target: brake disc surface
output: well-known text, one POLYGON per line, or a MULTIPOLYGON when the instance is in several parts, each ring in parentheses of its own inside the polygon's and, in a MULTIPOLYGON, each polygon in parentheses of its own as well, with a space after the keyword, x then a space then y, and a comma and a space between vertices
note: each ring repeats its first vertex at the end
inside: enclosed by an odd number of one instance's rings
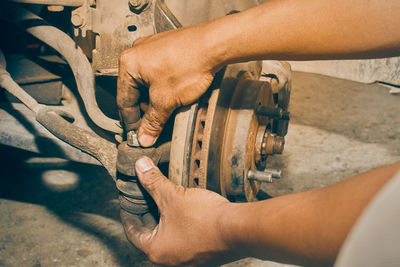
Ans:
POLYGON ((265 167, 266 153, 266 141, 269 135, 275 136, 279 125, 278 121, 266 116, 257 114, 257 107, 279 108, 278 101, 278 92, 274 93, 269 79, 263 82, 259 80, 261 72, 261 63, 256 61, 248 63, 229 65, 216 83, 220 85, 216 88, 211 88, 197 103, 180 111, 175 118, 170 157, 169 176, 174 183, 185 187, 202 188, 212 190, 232 200, 241 201, 255 201, 259 188, 258 180, 248 178, 249 171, 262 171, 265 167))

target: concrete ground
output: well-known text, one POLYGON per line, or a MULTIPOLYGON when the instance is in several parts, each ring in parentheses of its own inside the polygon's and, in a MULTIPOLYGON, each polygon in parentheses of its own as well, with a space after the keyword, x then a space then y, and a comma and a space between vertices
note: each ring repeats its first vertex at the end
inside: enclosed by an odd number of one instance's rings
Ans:
MULTIPOLYGON (((128 243, 119 222, 117 193, 112 181, 102 167, 46 158, 2 146, 0 150, 0 266, 152 266, 143 254, 128 243)), ((262 186, 263 190, 274 196, 323 187, 364 171, 400 160, 400 96, 390 95, 387 88, 376 84, 370 85, 305 73, 294 73, 291 106, 292 119, 287 138, 284 154, 271 159, 270 166, 282 168, 283 178, 275 183, 262 186)), ((225 266, 284 266, 279 264, 251 259, 245 259, 225 266)))

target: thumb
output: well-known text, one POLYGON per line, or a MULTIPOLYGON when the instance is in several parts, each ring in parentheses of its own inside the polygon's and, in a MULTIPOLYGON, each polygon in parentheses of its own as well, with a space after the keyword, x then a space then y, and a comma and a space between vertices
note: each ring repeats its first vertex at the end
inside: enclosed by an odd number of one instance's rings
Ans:
POLYGON ((165 124, 169 118, 172 112, 162 108, 155 108, 155 106, 150 103, 148 109, 142 119, 142 121, 138 130, 138 139, 141 146, 146 147, 152 146, 156 141, 160 134, 165 124))
POLYGON ((162 174, 158 167, 156 167, 151 159, 147 157, 142 157, 136 161, 135 165, 136 173, 141 184, 152 197, 161 212, 162 212, 164 203, 166 201, 162 201, 163 196, 165 196, 169 191, 174 189, 175 185, 162 174))

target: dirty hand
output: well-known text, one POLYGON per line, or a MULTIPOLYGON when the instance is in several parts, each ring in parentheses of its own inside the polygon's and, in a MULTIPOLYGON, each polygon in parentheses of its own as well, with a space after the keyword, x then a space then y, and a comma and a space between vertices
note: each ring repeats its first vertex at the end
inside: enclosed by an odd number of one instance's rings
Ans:
POLYGON ((139 118, 139 100, 140 90, 148 89, 150 101, 149 106, 141 122, 138 132, 139 143, 144 147, 152 146, 162 131, 164 125, 174 110, 179 107, 191 104, 199 98, 210 86, 217 68, 210 56, 203 33, 195 27, 180 29, 139 39, 134 42, 133 47, 123 52, 120 57, 119 74, 117 90, 117 101, 123 121, 127 130, 135 129, 139 125, 133 125, 139 118))
POLYGON ((150 193, 157 205, 160 213, 160 219, 157 226, 146 224, 136 216, 121 210, 121 218, 127 237, 136 247, 144 252, 153 263, 170 266, 195 265, 214 265, 234 259, 238 255, 232 255, 229 251, 231 243, 227 241, 223 222, 233 205, 229 201, 217 194, 207 190, 181 187, 174 184, 164 176, 148 157, 144 157, 137 161, 136 170, 139 180, 146 190, 150 193))

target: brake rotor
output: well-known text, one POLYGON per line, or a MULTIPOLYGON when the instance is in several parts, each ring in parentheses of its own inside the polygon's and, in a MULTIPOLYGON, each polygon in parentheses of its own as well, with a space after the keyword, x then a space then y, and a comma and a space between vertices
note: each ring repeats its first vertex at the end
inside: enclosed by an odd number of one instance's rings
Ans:
POLYGON ((252 62, 248 63, 229 65, 224 72, 217 88, 211 89, 195 104, 179 112, 175 119, 170 155, 169 176, 174 183, 187 187, 202 188, 212 190, 232 200, 239 201, 254 201, 259 190, 259 184, 257 180, 248 178, 249 171, 264 171, 267 152, 272 153, 270 148, 266 149, 267 139, 271 142, 272 138, 277 135, 272 131, 279 126, 278 120, 264 115, 260 116, 257 111, 259 107, 267 107, 271 109, 278 109, 278 89, 274 95, 271 85, 272 78, 268 78, 267 81, 259 81, 261 70, 261 62, 252 62))

